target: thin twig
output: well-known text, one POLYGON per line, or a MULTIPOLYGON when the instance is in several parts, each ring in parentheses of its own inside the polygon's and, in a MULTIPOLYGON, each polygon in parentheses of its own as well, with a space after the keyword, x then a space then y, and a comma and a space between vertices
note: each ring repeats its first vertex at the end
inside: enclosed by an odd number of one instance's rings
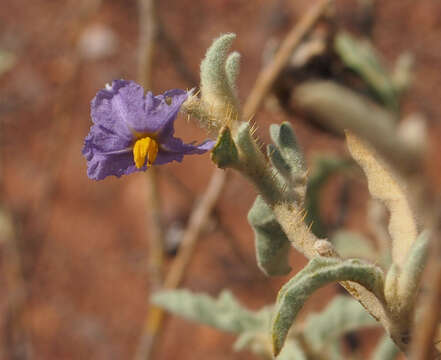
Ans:
POLYGON ((154 58, 155 42, 158 32, 158 24, 156 8, 156 0, 138 0, 139 14, 139 26, 140 30, 139 34, 138 55, 138 80, 145 89, 150 89, 152 85, 152 67, 154 58))
MULTIPOLYGON (((149 242, 148 259, 150 292, 154 292, 162 287, 162 274, 164 259, 164 235, 161 216, 161 206, 158 185, 158 173, 156 168, 152 167, 146 173, 148 189, 149 227, 149 242)), ((147 90, 151 89, 152 85, 152 71, 155 45, 158 32, 158 24, 156 8, 156 0, 138 0, 139 14, 139 26, 138 65, 138 80, 143 87, 147 90)), ((136 352, 135 359, 146 359, 151 348, 150 339, 150 328, 145 328, 141 335, 136 352)), ((152 314, 149 313, 147 317, 148 324, 152 322, 152 314)))
POLYGON ((299 44, 300 42, 313 26, 320 18, 330 2, 330 0, 321 0, 307 12, 288 34, 282 43, 273 60, 259 75, 253 88, 243 108, 244 119, 247 120, 255 114, 265 97, 272 87, 275 81, 288 62, 294 50, 299 44))
MULTIPOLYGON (((158 169, 153 167, 146 172, 148 191, 148 199, 149 219, 148 223, 149 237, 149 243, 148 258, 150 291, 155 291, 161 287, 162 277, 164 235, 161 216, 161 206, 158 185, 158 169)), ((152 71, 155 47, 158 30, 158 23, 156 9, 156 0, 138 0, 139 14, 139 26, 138 63, 138 80, 145 90, 150 90, 152 87, 152 71)))
MULTIPOLYGON (((330 0, 323 0, 308 12, 289 34, 276 54, 273 62, 267 65, 258 76, 244 107, 244 119, 247 120, 257 112, 264 98, 270 90, 278 76, 286 64, 290 56, 305 34, 311 29, 323 12, 330 0)), ((226 182, 226 175, 224 171, 216 169, 213 174, 209 184, 200 201, 193 210, 190 217, 189 226, 185 231, 178 255, 175 259, 165 281, 165 287, 171 289, 176 288, 180 283, 191 257, 198 238, 208 219, 226 182)), ((163 310, 152 305, 149 309, 145 324, 142 339, 134 360, 147 360, 152 353, 156 339, 159 334, 164 316, 163 310)))

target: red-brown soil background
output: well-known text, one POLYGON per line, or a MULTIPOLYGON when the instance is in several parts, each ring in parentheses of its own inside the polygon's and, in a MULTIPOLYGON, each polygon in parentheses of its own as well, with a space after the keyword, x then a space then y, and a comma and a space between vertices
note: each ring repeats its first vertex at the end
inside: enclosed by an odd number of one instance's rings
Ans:
MULTIPOLYGON (((15 52, 17 64, 0 78, 0 115, 2 127, 2 202, 14 216, 27 293, 23 323, 32 343, 34 359, 130 359, 134 353, 147 309, 149 293, 147 263, 148 241, 146 183, 143 173, 96 182, 86 177, 86 163, 80 152, 90 125, 89 103, 97 91, 114 78, 136 79, 138 16, 136 0, 103 1, 97 13, 88 14, 88 1, 15 0, 0 2, 0 48, 15 52), (85 29, 97 23, 112 28, 118 40, 117 53, 98 60, 86 60, 79 55, 77 44, 85 29)), ((266 40, 273 35, 282 35, 314 1, 285 1, 287 26, 277 29, 269 25, 269 17, 277 7, 277 1, 201 0, 160 0, 159 12, 168 35, 177 44, 189 69, 197 76, 200 61, 213 38, 224 32, 237 33, 234 49, 242 53, 242 72, 239 80, 240 98, 245 99, 261 67, 261 54, 266 40)), ((246 214, 255 197, 254 189, 233 173, 216 209, 214 225, 201 238, 182 286, 216 295, 224 288, 229 288, 242 302, 255 309, 272 302, 285 278, 269 279, 262 275, 255 263, 252 231, 246 221, 246 214)), ((432 148, 440 150, 441 119, 441 3, 437 1, 378 1, 372 39, 390 65, 404 51, 413 52, 416 60, 414 85, 404 98, 403 115, 417 110, 427 116, 432 148)), ((232 352, 233 336, 173 317, 167 320, 156 354, 156 359, 252 359, 252 354, 232 352)), ((198 195, 203 192, 214 166, 207 155, 186 158, 182 164, 172 163, 161 168, 160 185, 165 220, 168 224, 177 219, 185 219, 198 195), (173 181, 173 175, 190 190, 185 191, 173 181)), ((295 119, 263 109, 255 117, 260 137, 268 142, 268 124, 291 120, 308 159, 316 152, 345 154, 343 140, 318 130, 303 119, 295 119)), ((170 88, 187 88, 191 86, 177 71, 168 51, 158 44, 153 75, 153 89, 156 94, 170 88)), ((367 193, 365 182, 361 179, 351 181, 349 211, 344 226, 370 234, 365 222, 367 193)), ((8 293, 4 273, 0 273, 0 330, 2 353, 9 360, 6 319, 8 293)), ((352 28, 357 1, 337 0, 336 19, 342 27, 352 28)), ((204 132, 182 118, 177 123, 177 134, 187 140, 204 139, 204 132)), ((336 290, 330 285, 311 298, 305 311, 322 308, 336 290)), ((327 187, 324 196, 324 212, 331 219, 336 196, 332 190, 339 186, 338 179, 327 187)), ((432 150, 431 182, 437 187, 441 183, 439 151, 432 150)), ((368 354, 380 332, 364 331, 361 340, 363 354, 368 354)), ((306 261, 296 253, 292 260, 294 271, 298 270, 306 261)), ((5 254, 0 241, 0 256, 5 254)))

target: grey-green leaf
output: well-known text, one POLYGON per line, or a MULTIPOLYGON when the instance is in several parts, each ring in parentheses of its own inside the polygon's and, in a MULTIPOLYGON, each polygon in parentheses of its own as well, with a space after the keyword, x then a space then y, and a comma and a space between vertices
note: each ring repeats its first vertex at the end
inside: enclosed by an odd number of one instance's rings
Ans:
POLYGON ((397 111, 399 103, 398 98, 398 92, 387 70, 384 68, 376 51, 368 40, 358 40, 347 32, 341 31, 335 36, 334 49, 346 65, 361 76, 386 106, 392 110, 397 111))
POLYGON ((290 178, 291 167, 286 161, 277 147, 270 143, 267 147, 267 155, 275 169, 285 178, 290 178))
POLYGON ((290 243, 280 225, 275 218, 271 210, 260 195, 258 196, 248 214, 248 220, 254 230, 255 236, 255 244, 257 261, 259 268, 267 275, 272 276, 285 275, 292 269, 289 265, 290 243))
POLYGON ((234 138, 236 144, 240 152, 240 171, 253 182, 265 199, 272 201, 274 203, 282 200, 284 195, 283 192, 282 185, 277 177, 275 177, 272 169, 268 164, 264 155, 260 150, 256 142, 253 138, 251 128, 249 122, 242 122, 239 126, 234 138))
POLYGON ((266 325, 266 319, 259 313, 255 313, 244 308, 233 296, 229 291, 223 291, 216 300, 206 294, 195 294, 185 290, 165 290, 154 294, 151 299, 152 303, 168 311, 186 318, 186 319, 211 326, 227 332, 239 333, 264 328, 266 325))
POLYGON ((231 53, 228 57, 226 61, 225 68, 226 73, 228 82, 233 92, 236 93, 237 91, 237 83, 236 83, 240 70, 240 63, 241 55, 237 52, 236 51, 231 53))
POLYGON ((381 299, 383 298, 383 273, 380 268, 370 264, 365 263, 359 260, 346 260, 342 261, 335 258, 328 258, 318 257, 312 259, 305 268, 285 284, 279 292, 274 312, 272 327, 272 338, 274 354, 278 354, 282 348, 289 331, 298 313, 309 296, 315 291, 321 287, 329 283, 339 281, 351 281, 356 282, 363 286, 381 299))
MULTIPOLYGON (((238 108, 238 103, 235 95, 235 91, 231 86, 230 82, 234 77, 233 72, 227 77, 226 68, 226 63, 229 50, 236 36, 235 34, 230 33, 222 35, 215 40, 207 51, 205 57, 201 63, 200 67, 201 73, 201 87, 202 99, 212 106, 214 112, 227 112, 238 108)), ((233 60, 236 71, 236 76, 238 70, 237 61, 233 60)), ((229 69, 232 70, 233 66, 230 62, 229 69)))
POLYGON ((289 167, 290 174, 292 178, 299 176, 304 174, 305 170, 305 162, 303 154, 299 146, 294 132, 290 123, 288 122, 283 122, 280 126, 276 124, 272 124, 270 127, 270 135, 272 140, 277 147, 279 151, 281 156, 289 167))
POLYGON ((403 311, 409 311, 412 309, 418 290, 422 273, 424 269, 427 259, 430 234, 429 231, 423 231, 418 237, 412 245, 410 249, 400 275, 399 276, 397 293, 398 297, 397 301, 402 304, 403 311))

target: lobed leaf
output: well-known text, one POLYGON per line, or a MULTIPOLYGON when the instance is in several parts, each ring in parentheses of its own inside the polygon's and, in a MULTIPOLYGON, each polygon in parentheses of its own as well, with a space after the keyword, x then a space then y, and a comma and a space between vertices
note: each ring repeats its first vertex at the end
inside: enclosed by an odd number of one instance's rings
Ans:
MULTIPOLYGON (((238 112, 238 101, 235 94, 235 88, 232 87, 230 82, 236 76, 238 71, 237 60, 230 60, 228 67, 231 75, 227 75, 226 68, 227 57, 230 48, 236 36, 235 34, 230 33, 222 35, 213 41, 212 45, 208 49, 205 56, 200 66, 202 100, 211 106, 213 112, 217 113, 218 117, 222 118, 226 117, 228 112, 235 111, 236 115, 228 115, 237 117, 238 112), (235 75, 231 72, 235 69, 235 75)), ((232 57, 237 59, 236 54, 232 57)))
POLYGON ((299 204, 303 204, 306 190, 306 170, 304 156, 299 146, 294 132, 290 123, 285 122, 280 125, 272 124, 270 127, 270 134, 274 144, 269 144, 267 148, 267 154, 275 171, 277 177, 282 184, 285 201, 290 202, 295 202, 299 204))
POLYGON ((299 146, 297 139, 290 123, 288 122, 283 122, 280 126, 276 124, 272 124, 270 127, 270 135, 272 140, 276 146, 288 169, 290 178, 295 181, 299 176, 303 176, 306 170, 304 157, 302 151, 299 146))
POLYGON ((407 256, 407 258, 402 269, 398 285, 398 294, 403 299, 407 299, 414 296, 417 291, 422 273, 424 269, 427 259, 430 233, 427 231, 422 232, 413 244, 407 256))
POLYGON ((274 312, 272 327, 272 333, 273 351, 276 356, 282 348, 289 331, 297 315, 307 298, 315 291, 321 287, 331 282, 344 281, 352 281, 360 284, 373 293, 379 298, 383 298, 383 274, 380 268, 373 265, 364 263, 358 260, 348 260, 342 261, 335 258, 328 258, 318 257, 312 259, 305 268, 285 284, 279 292, 274 312))
POLYGON ((417 229, 414 217, 407 199, 404 186, 398 180, 389 167, 385 164, 374 150, 351 132, 346 131, 346 139, 348 148, 352 156, 359 164, 363 169, 367 177, 369 190, 373 197, 383 202, 390 212, 389 230, 392 240, 392 256, 393 262, 401 266, 405 262, 407 254, 412 244, 415 240, 417 236, 417 229))
POLYGON ((240 333, 263 328, 268 324, 263 312, 259 312, 255 313, 244 308, 234 297, 229 291, 222 291, 217 300, 205 294, 195 294, 185 290, 165 290, 154 294, 151 299, 152 303, 168 311, 192 321, 208 325, 227 332, 240 333))
POLYGON ((270 209, 261 196, 257 196, 255 201, 248 214, 248 220, 254 231, 255 237, 256 258, 259 267, 267 276, 277 276, 286 274, 292 269, 289 265, 290 243, 283 230, 270 209))
POLYGON ((267 145, 267 155, 271 162, 274 167, 282 177, 289 180, 291 176, 291 167, 286 161, 277 147, 272 144, 268 144, 270 145, 267 145))
POLYGON ((282 200, 284 195, 282 189, 282 185, 279 180, 275 175, 272 168, 268 164, 264 155, 260 150, 252 134, 252 130, 248 122, 242 122, 239 126, 234 139, 239 151, 239 160, 240 164, 236 167, 239 170, 252 181, 257 188, 264 199, 273 204, 282 200))
POLYGON ((228 81, 230 87, 237 97, 237 86, 236 82, 239 75, 240 69, 240 62, 241 56, 237 51, 233 52, 228 56, 226 60, 225 69, 227 77, 227 81, 228 81))

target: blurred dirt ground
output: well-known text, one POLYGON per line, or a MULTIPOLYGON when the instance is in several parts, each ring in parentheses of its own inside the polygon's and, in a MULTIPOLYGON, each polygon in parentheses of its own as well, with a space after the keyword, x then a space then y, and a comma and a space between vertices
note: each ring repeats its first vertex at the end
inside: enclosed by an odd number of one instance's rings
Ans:
MULTIPOLYGON (((16 56, 16 64, 0 77, 1 159, 2 205, 13 214, 26 292, 22 327, 27 330, 34 359, 130 359, 134 353, 147 309, 148 293, 147 251, 148 241, 146 221, 149 207, 144 173, 97 182, 87 179, 85 161, 81 154, 83 140, 90 126, 89 103, 99 88, 114 78, 135 79, 138 23, 137 7, 135 0, 82 1, 17 0, 0 2, 0 49, 9 51, 16 56), (82 44, 94 37, 104 37, 107 45, 98 54, 88 53, 82 44)), ((245 99, 260 68, 264 43, 272 36, 282 36, 313 1, 160 0, 159 12, 167 35, 183 55, 178 63, 189 68, 187 72, 178 70, 176 57, 160 42, 157 47, 153 78, 153 91, 157 93, 172 88, 189 88, 195 85, 190 78, 197 78, 199 63, 213 38, 224 32, 234 32, 238 35, 233 48, 243 54, 239 85, 241 100, 245 99)), ((285 279, 266 279, 255 266, 252 232, 246 221, 246 214, 255 197, 255 191, 241 178, 233 174, 220 200, 212 225, 201 239, 183 286, 215 295, 223 288, 229 288, 248 306, 255 309, 272 302, 285 279)), ((404 114, 419 110, 426 115, 432 141, 430 176, 435 186, 440 186, 441 86, 441 3, 437 1, 378 1, 372 35, 374 43, 391 64, 402 51, 412 51, 416 60, 414 85, 404 99, 404 114)), ((248 353, 232 353, 232 336, 173 317, 168 319, 157 352, 157 359, 252 359, 248 353)), ((214 165, 206 155, 186 158, 182 164, 170 164, 161 168, 161 191, 165 219, 170 226, 176 220, 185 221, 194 202, 204 189, 214 165)), ((301 119, 290 119, 308 158, 316 151, 345 154, 342 140, 317 129, 301 119)), ((3 270, 0 276, 0 359, 20 359, 12 355, 14 344, 8 306, 7 277, 3 270)), ((353 180, 350 187, 351 202, 345 226, 368 232, 365 223, 366 188, 364 182, 353 180)), ((337 0, 337 22, 350 29, 357 29, 357 1, 337 0)), ((289 120, 283 114, 263 110, 255 116, 259 134, 268 142, 267 124, 289 120)), ((177 122, 177 134, 186 140, 203 139, 205 134, 183 118, 177 122)), ((320 309, 336 288, 329 287, 316 294, 307 305, 307 309, 320 309)), ((380 334, 370 330, 361 340, 364 355, 368 353, 373 340, 380 334)), ((335 196, 330 185, 326 192, 324 210, 331 217, 335 196)), ((1 269, 6 269, 8 255, 0 240, 1 269)), ((301 256, 293 255, 293 266, 296 271, 306 262, 301 256)))

